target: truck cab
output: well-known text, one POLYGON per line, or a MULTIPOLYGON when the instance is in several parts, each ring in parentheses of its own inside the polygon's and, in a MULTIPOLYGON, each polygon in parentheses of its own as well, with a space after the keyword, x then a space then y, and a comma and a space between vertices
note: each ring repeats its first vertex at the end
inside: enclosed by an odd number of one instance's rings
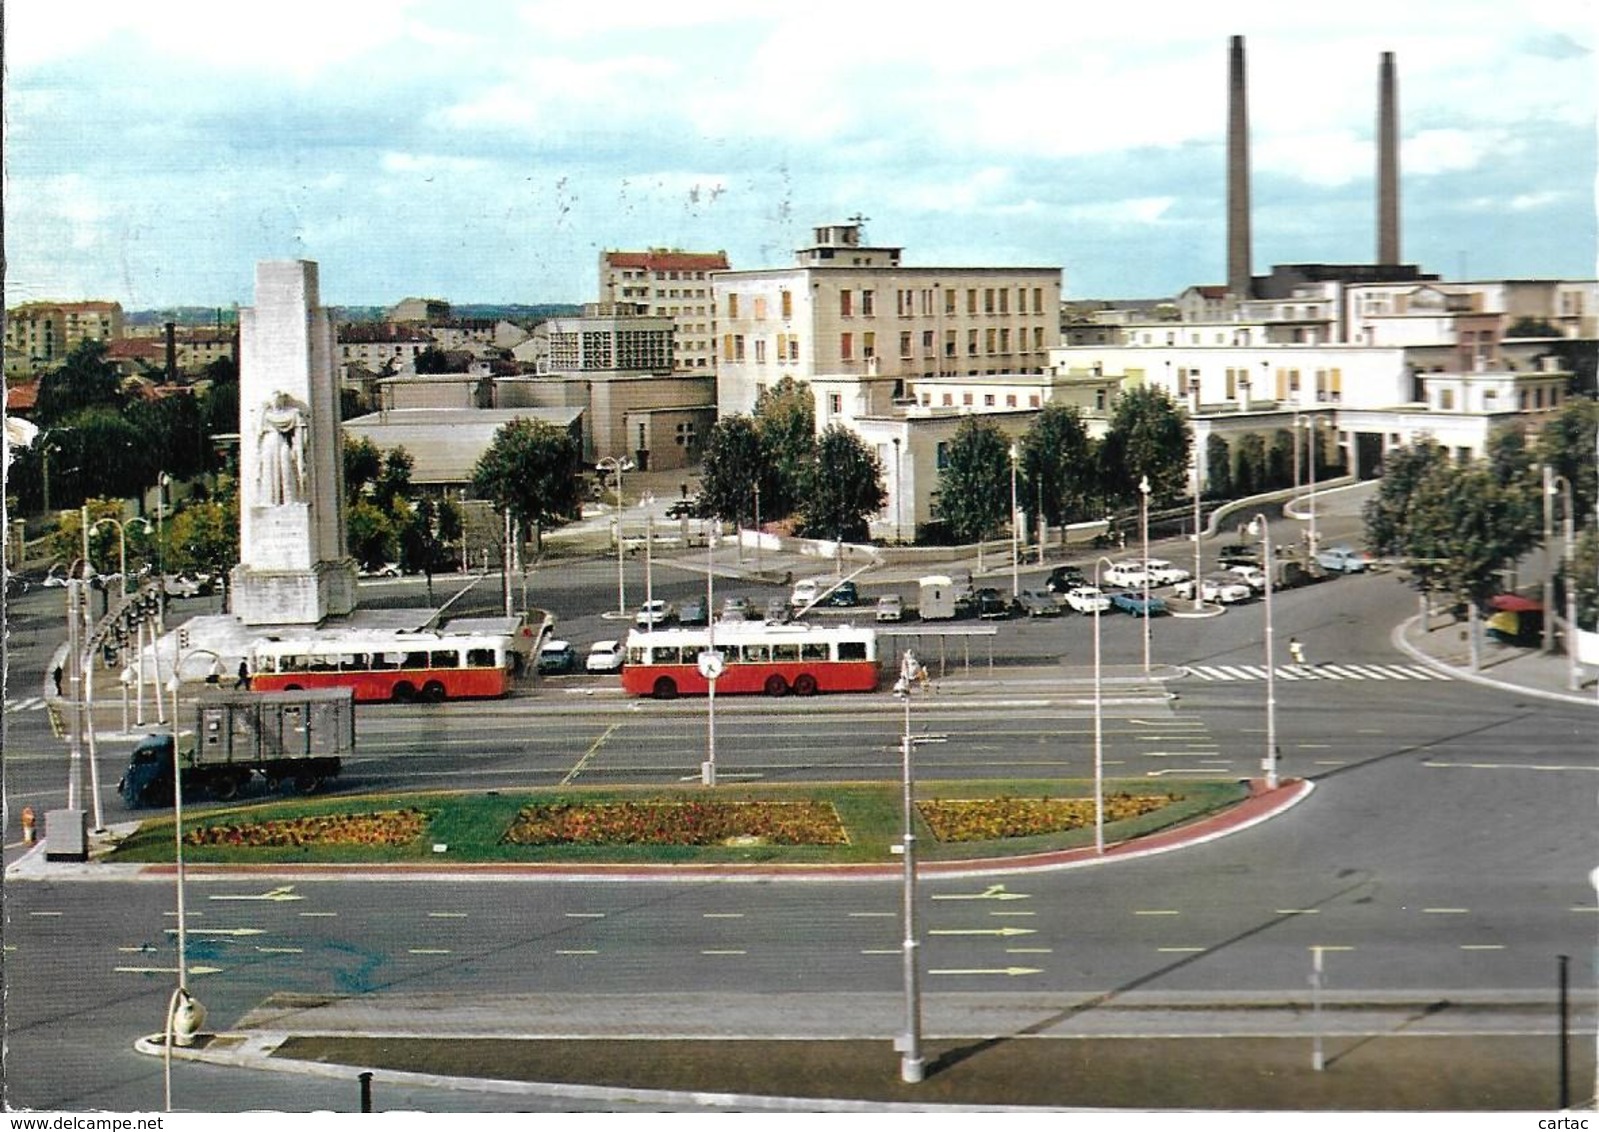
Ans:
POLYGON ((171 735, 150 735, 138 743, 132 751, 129 763, 118 785, 118 790, 126 806, 130 808, 167 803, 171 801, 173 782, 172 754, 173 744, 171 735))

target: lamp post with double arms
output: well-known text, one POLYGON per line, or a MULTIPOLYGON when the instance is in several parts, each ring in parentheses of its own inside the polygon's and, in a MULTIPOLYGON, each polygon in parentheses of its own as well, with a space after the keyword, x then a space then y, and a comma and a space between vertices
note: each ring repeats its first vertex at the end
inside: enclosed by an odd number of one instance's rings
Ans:
POLYGON ((595 467, 602 472, 613 472, 616 477, 615 534, 617 553, 618 587, 618 603, 617 612, 619 617, 626 617, 623 514, 624 508, 623 473, 633 468, 632 461, 624 457, 606 457, 597 461, 595 467))
POLYGON ((1275 569, 1272 542, 1268 523, 1263 514, 1257 514, 1248 525, 1250 533, 1262 539, 1264 548, 1263 562, 1265 578, 1264 601, 1265 618, 1264 639, 1266 669, 1267 707, 1266 752, 1262 763, 1267 789, 1276 789, 1278 782, 1278 755, 1277 750, 1273 610, 1273 585, 1275 569))
POLYGON ((1013 599, 1019 596, 1020 525, 1018 519, 1017 474, 1018 449, 1014 441, 1009 447, 1010 467, 1012 552, 1012 567, 1013 599))
POLYGON ((1148 520, 1150 497, 1152 489, 1147 476, 1142 476, 1139 483, 1142 542, 1143 617, 1143 668, 1146 676, 1151 672, 1151 627, 1149 557, 1149 541, 1148 520))
POLYGON ((1101 566, 1111 561, 1101 555, 1094 564, 1093 633, 1094 706, 1094 770, 1095 792, 1095 853, 1104 853, 1103 759, 1103 729, 1100 630, 1100 616, 1104 600, 1099 588, 1101 566))
POLYGON ((921 1051, 922 1028, 915 904, 916 866, 915 848, 912 755, 914 744, 911 732, 910 701, 913 688, 926 680, 926 673, 911 651, 907 649, 903 655, 899 676, 893 692, 904 701, 904 723, 901 747, 902 763, 902 822, 903 888, 902 892, 904 937, 902 945, 902 961, 905 1002, 905 1030, 895 1044, 901 1055, 901 1081, 916 1084, 924 1079, 924 1063, 921 1051))

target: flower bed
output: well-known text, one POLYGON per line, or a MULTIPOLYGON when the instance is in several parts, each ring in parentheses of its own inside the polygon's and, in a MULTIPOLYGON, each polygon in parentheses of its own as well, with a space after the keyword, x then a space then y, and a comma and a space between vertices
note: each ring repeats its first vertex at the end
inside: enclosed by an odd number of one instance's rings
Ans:
MULTIPOLYGON (((940 842, 986 841, 1062 832, 1092 826, 1096 817, 1093 798, 1005 797, 988 799, 924 801, 917 803, 917 809, 940 842)), ((1180 796, 1114 794, 1104 798, 1104 819, 1106 823, 1142 816, 1181 800, 1180 796)))
POLYGON ((585 844, 712 845, 735 841, 785 845, 847 845, 849 836, 831 802, 668 802, 662 801, 532 805, 522 808, 503 838, 504 843, 523 845, 585 844))
POLYGON ((306 846, 313 845, 400 846, 414 842, 425 829, 430 815, 419 808, 362 813, 340 813, 258 822, 226 823, 205 826, 191 830, 183 836, 185 844, 254 847, 306 846))

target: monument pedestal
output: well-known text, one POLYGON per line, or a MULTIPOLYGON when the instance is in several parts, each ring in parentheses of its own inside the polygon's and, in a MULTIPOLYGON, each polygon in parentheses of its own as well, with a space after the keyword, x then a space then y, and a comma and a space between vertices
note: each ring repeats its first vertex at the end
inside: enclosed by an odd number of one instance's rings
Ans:
POLYGON ((231 573, 234 614, 246 625, 317 625, 327 617, 348 615, 356 607, 356 570, 354 561, 347 559, 341 562, 320 562, 307 569, 269 570, 239 565, 231 573))

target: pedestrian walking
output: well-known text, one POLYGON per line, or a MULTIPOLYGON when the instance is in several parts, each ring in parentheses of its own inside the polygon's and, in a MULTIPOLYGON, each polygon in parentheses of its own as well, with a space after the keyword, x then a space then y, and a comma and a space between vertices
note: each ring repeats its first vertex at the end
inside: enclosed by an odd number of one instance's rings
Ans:
POLYGON ((62 695, 63 666, 57 664, 52 671, 52 677, 54 685, 55 693, 58 697, 62 695))
POLYGON ((238 668, 235 688, 247 690, 250 688, 250 676, 247 660, 241 660, 238 668))
POLYGON ((1306 660, 1303 646, 1296 637, 1291 637, 1289 643, 1289 650, 1293 663, 1298 667, 1302 668, 1306 666, 1306 660))

